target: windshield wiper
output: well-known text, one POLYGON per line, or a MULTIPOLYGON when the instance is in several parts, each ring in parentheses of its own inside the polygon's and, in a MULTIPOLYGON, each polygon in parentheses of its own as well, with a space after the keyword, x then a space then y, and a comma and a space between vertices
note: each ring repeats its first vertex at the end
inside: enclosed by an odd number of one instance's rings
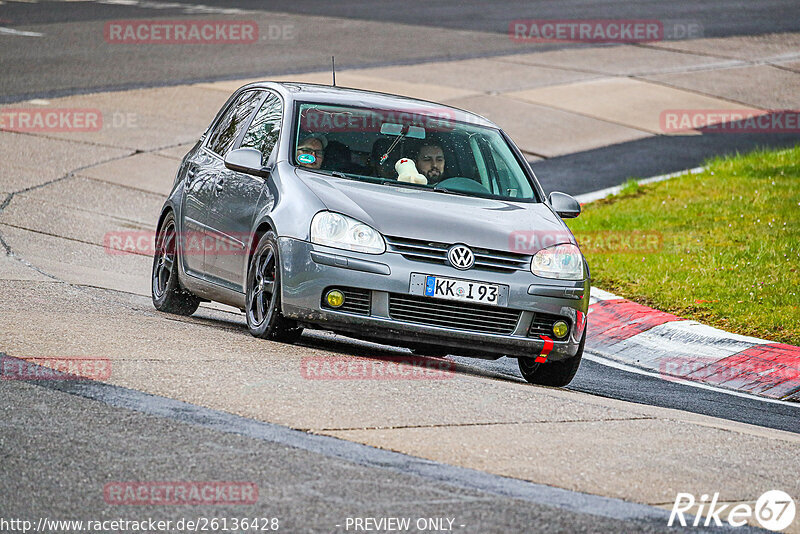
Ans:
POLYGON ((461 196, 475 196, 468 193, 437 186, 432 187, 426 184, 421 184, 410 182, 402 182, 394 179, 366 176, 357 174, 347 173, 340 171, 328 171, 328 174, 332 176, 347 179, 353 179, 370 183, 375 183, 397 187, 405 187, 425 190, 461 196))
POLYGON ((352 179, 365 182, 372 183, 382 183, 382 179, 373 177, 350 173, 346 173, 341 171, 327 171, 326 174, 336 177, 347 179, 352 179))
POLYGON ((402 182, 397 180, 387 179, 383 179, 382 184, 387 185, 401 187, 408 187, 425 189, 430 190, 431 188, 425 184, 421 184, 410 182, 402 182))
POLYGON ((474 196, 468 193, 437 186, 432 187, 426 184, 422 184, 410 182, 402 182, 397 180, 383 179, 382 184, 399 187, 407 187, 442 193, 464 196, 474 196))
POLYGON ((462 196, 478 196, 461 191, 454 190, 438 186, 434 186, 432 190, 438 192, 462 196))

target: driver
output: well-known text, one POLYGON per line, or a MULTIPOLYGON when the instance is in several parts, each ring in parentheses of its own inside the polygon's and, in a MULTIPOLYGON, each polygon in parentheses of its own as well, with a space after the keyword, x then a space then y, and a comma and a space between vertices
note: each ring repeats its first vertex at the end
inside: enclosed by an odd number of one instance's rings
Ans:
POLYGON ((428 181, 428 185, 434 185, 441 181, 442 179, 446 164, 444 154, 441 146, 437 141, 432 141, 428 143, 424 143, 420 146, 415 159, 416 166, 419 172, 426 177, 428 181))
POLYGON ((312 134, 307 136, 298 144, 296 154, 296 159, 301 166, 313 169, 320 169, 324 158, 324 151, 328 144, 325 136, 321 134, 312 134))

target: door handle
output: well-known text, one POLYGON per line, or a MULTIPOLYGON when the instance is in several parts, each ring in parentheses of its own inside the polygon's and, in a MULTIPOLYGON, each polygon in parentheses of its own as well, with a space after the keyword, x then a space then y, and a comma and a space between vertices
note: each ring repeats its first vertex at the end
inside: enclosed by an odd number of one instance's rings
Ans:
POLYGON ((215 194, 218 194, 222 192, 224 187, 224 176, 221 174, 217 176, 215 183, 215 194))

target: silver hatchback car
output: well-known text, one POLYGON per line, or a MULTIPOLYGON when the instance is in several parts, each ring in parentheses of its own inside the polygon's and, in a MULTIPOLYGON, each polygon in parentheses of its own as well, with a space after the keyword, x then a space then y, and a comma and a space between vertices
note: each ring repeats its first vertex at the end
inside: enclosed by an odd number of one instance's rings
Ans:
POLYGON ((152 275, 152 297, 157 310, 186 315, 193 313, 201 301, 217 301, 243 309, 250 332, 256 337, 293 342, 307 326, 407 347, 424 356, 453 354, 484 358, 517 357, 523 377, 530 382, 563 387, 575 376, 583 353, 590 286, 589 268, 563 218, 578 216, 581 206, 570 196, 555 192, 547 198, 521 152, 501 129, 483 117, 452 107, 385 94, 311 84, 265 82, 247 85, 234 93, 181 164, 159 219, 152 275))

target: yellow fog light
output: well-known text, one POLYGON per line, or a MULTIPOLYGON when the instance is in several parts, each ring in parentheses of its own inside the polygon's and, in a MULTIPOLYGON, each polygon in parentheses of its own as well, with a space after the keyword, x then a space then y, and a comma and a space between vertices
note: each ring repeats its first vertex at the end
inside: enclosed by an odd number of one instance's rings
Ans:
POLYGON ((341 291, 337 290, 332 290, 327 293, 326 298, 327 302, 331 307, 336 308, 341 307, 345 300, 345 296, 341 291))
POLYGON ((556 338, 564 338, 568 333, 569 328, 567 322, 559 320, 553 324, 553 332, 556 338))

